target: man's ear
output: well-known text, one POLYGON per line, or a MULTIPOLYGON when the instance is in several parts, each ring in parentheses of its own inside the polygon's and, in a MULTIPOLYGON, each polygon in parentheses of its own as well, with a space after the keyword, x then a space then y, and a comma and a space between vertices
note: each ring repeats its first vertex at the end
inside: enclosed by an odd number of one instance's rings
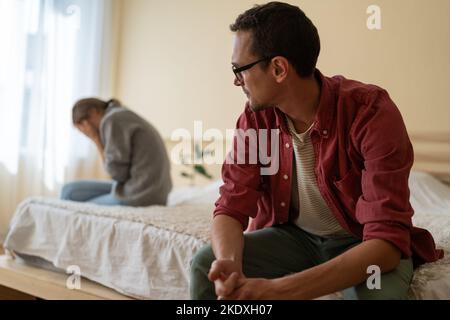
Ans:
POLYGON ((279 56, 276 57, 272 59, 273 75, 274 76, 277 83, 279 83, 283 82, 285 78, 286 78, 289 71, 289 67, 290 67, 288 60, 286 58, 279 56))

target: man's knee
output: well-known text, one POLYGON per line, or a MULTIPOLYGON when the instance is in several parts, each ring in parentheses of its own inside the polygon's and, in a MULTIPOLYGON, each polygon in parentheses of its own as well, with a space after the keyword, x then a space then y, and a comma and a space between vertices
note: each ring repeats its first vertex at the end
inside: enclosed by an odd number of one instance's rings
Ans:
POLYGON ((364 282, 352 288, 344 290, 344 298, 351 300, 407 300, 411 281, 413 276, 413 270, 412 259, 408 260, 401 260, 400 264, 394 271, 381 275, 379 282, 379 287, 373 286, 366 282, 364 282))
POLYGON ((346 289, 344 292, 344 299, 349 300, 406 300, 408 297, 408 289, 400 288, 393 288, 385 289, 387 288, 375 289, 368 289, 365 284, 361 284, 352 288, 346 289))
POLYGON ((209 281, 208 276, 209 271, 212 263, 215 259, 214 254, 210 245, 207 245, 198 251, 195 255, 191 262, 190 279, 190 293, 191 299, 200 300, 215 299, 216 297, 214 293, 214 287, 213 283, 209 281))
POLYGON ((200 249, 194 256, 191 262, 191 272, 195 270, 195 271, 200 270, 204 271, 206 268, 209 272, 209 269, 212 263, 215 259, 214 254, 210 245, 207 245, 200 249))

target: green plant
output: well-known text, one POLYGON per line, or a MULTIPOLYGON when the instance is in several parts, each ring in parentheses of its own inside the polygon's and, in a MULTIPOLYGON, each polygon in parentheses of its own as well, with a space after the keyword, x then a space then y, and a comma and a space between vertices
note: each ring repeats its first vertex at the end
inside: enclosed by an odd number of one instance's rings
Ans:
POLYGON ((205 166, 198 163, 203 160, 206 155, 213 155, 215 151, 208 151, 202 150, 198 144, 195 144, 194 151, 194 161, 188 161, 183 157, 181 157, 181 161, 186 168, 189 168, 189 172, 183 170, 180 175, 185 178, 190 179, 192 186, 194 183, 196 175, 202 176, 207 179, 212 180, 213 176, 208 172, 205 166))

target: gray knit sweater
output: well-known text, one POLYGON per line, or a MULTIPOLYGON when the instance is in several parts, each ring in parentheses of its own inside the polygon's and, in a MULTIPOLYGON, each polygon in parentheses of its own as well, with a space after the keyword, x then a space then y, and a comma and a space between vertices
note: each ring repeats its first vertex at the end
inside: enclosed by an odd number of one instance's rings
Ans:
POLYGON ((152 125, 130 110, 120 106, 108 107, 100 125, 100 135, 104 148, 105 168, 115 182, 113 190, 115 196, 127 205, 134 206, 165 205, 172 186, 170 171, 170 161, 163 140, 157 131, 152 125))

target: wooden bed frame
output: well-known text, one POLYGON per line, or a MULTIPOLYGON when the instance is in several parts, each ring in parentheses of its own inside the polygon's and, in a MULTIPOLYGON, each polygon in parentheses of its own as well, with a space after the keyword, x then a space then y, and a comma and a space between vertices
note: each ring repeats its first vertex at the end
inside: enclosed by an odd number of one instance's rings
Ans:
MULTIPOLYGON (((78 290, 71 290, 66 287, 66 282, 69 275, 45 270, 27 265, 20 262, 7 255, 0 255, 0 299, 70 299, 77 300, 106 299, 121 300, 130 298, 110 289, 83 278, 81 281, 81 288, 78 290)), ((442 181, 450 185, 450 132, 445 133, 417 133, 411 135, 415 151, 415 163, 413 169, 427 172, 433 175, 442 181)))
POLYGON ((127 300, 131 299, 113 290, 83 278, 80 279, 80 289, 69 289, 66 285, 67 280, 70 275, 63 274, 34 267, 20 262, 5 253, 0 258, 0 299, 17 300, 32 300, 36 299, 55 300, 127 300))

